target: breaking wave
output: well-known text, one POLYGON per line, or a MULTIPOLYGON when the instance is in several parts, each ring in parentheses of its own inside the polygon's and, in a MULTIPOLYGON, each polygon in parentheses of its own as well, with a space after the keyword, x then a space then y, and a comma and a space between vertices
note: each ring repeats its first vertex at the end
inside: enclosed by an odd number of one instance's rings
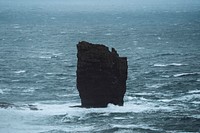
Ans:
POLYGON ((190 76, 191 75, 200 75, 200 72, 194 72, 190 73, 181 73, 173 75, 175 77, 190 76))
POLYGON ((158 67, 162 67, 175 66, 184 66, 188 64, 175 63, 165 64, 161 64, 157 63, 152 66, 158 67))

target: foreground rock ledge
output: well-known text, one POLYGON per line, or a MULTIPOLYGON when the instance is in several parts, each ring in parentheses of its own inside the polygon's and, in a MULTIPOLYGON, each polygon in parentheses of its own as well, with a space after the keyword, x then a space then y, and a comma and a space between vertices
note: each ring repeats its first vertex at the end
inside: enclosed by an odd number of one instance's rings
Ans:
POLYGON ((109 48, 103 45, 97 44, 93 44, 83 41, 78 43, 77 46, 78 51, 77 55, 78 59, 77 70, 77 89, 78 89, 81 100, 81 106, 84 107, 88 108, 93 107, 107 107, 108 103, 111 103, 115 105, 123 106, 124 101, 123 100, 124 95, 126 91, 127 69, 128 68, 127 63, 127 58, 125 57, 119 57, 116 50, 113 47, 111 52, 110 53, 109 48))

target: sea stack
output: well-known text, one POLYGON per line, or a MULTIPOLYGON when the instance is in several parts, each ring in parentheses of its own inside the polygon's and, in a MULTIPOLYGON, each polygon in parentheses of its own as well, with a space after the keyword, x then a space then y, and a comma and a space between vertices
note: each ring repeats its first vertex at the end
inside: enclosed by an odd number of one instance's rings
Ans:
POLYGON ((127 62, 127 58, 125 57, 119 57, 118 53, 117 52, 113 47, 111 51, 109 51, 109 48, 103 45, 99 44, 94 44, 83 41, 77 44, 77 48, 78 52, 77 55, 78 59, 77 68, 77 89, 78 89, 81 100, 81 107, 87 107, 85 108, 96 107, 107 107, 108 104, 111 103, 115 105, 123 106, 124 101, 123 100, 126 89, 127 71, 128 67, 127 62))

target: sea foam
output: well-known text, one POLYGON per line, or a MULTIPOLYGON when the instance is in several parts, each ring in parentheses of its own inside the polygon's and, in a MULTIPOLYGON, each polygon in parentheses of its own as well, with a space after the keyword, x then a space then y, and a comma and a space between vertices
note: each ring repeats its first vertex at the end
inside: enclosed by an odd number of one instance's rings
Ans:
POLYGON ((187 92, 191 94, 196 93, 200 93, 200 90, 190 90, 192 91, 187 92))
POLYGON ((184 66, 188 64, 175 63, 163 64, 157 63, 152 66, 158 67, 162 67, 175 66, 184 66))
POLYGON ((4 94, 3 90, 1 88, 0 90, 0 94, 4 94))
POLYGON ((191 73, 181 73, 173 75, 175 77, 190 76, 191 75, 199 75, 200 73, 200 72, 193 72, 191 73))
POLYGON ((130 125, 125 124, 121 125, 122 124, 112 124, 110 125, 114 128, 118 128, 131 129, 144 129, 157 131, 160 130, 153 127, 147 126, 149 125, 141 124, 136 125, 134 124, 128 124, 130 125))
POLYGON ((176 98, 173 100, 184 101, 194 101, 192 102, 197 101, 194 99, 200 99, 200 94, 196 93, 192 93, 192 94, 181 96, 183 97, 176 98))
POLYGON ((27 72, 25 71, 27 70, 21 70, 13 72, 17 74, 23 73, 27 72))
MULTIPOLYGON (((24 106, 20 108, 18 107, 16 108, 0 109, 0 113, 4 115, 2 116, 0 115, 1 120, 8 120, 5 124, 5 121, 2 126, 3 127, 0 131, 2 131, 2 132, 7 130, 7 126, 5 125, 12 125, 8 128, 12 131, 16 130, 15 127, 23 127, 24 130, 35 132, 60 131, 75 132, 84 131, 88 132, 93 130, 96 128, 92 125, 89 125, 85 127, 77 127, 73 125, 66 126, 58 125, 60 126, 55 126, 42 125, 43 123, 39 124, 34 124, 34 121, 56 116, 60 117, 62 117, 57 120, 55 120, 56 122, 61 123, 66 123, 74 121, 86 120, 92 118, 91 114, 94 114, 98 116, 108 117, 112 114, 117 113, 135 113, 153 111, 157 111, 162 110, 169 111, 173 110, 171 107, 159 106, 158 107, 156 103, 146 102, 140 104, 133 102, 135 101, 131 101, 129 102, 125 102, 124 106, 117 106, 110 104, 109 104, 107 108, 83 108, 71 107, 71 106, 79 104, 77 103, 70 103, 60 104, 56 102, 44 103, 36 103, 30 104, 37 108, 37 110, 31 110, 29 107, 31 106, 24 106), (44 128, 41 128, 41 124, 43 127, 44 128)), ((138 127, 138 125, 120 125, 112 124, 111 128, 119 127, 120 128, 121 127, 126 129, 131 128, 133 129, 138 127)), ((144 129, 156 130, 158 130, 144 125, 139 126, 144 129)), ((125 119, 129 119, 131 118, 117 116, 116 119, 120 120, 125 119)))
POLYGON ((70 117, 77 116, 81 116, 85 115, 89 113, 102 113, 100 114, 109 113, 123 113, 136 112, 134 113, 150 111, 162 110, 166 110, 170 111, 174 109, 173 108, 166 106, 157 106, 157 104, 155 103, 150 102, 146 101, 138 103, 134 101, 129 101, 124 103, 124 106, 118 106, 111 104, 109 104, 107 108, 93 108, 87 109, 89 108, 84 108, 72 107, 72 106, 80 104, 78 103, 68 103, 64 104, 54 103, 31 103, 38 109, 37 111, 33 111, 28 108, 24 108, 23 110, 17 110, 26 113, 33 113, 39 115, 61 115, 66 114, 70 117))

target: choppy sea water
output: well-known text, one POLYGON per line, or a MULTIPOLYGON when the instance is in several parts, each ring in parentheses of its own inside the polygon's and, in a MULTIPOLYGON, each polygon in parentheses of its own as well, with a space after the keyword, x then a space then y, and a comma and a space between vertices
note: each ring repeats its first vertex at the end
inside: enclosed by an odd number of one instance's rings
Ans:
POLYGON ((123 2, 118 0, 114 4, 112 0, 106 3, 87 0, 85 3, 80 1, 68 1, 60 0, 56 2, 51 0, 37 1, 33 2, 29 1, 18 0, 14 2, 10 0, 6 1, 0 0, 0 105, 5 107, 0 109, 0 133, 51 133, 84 132, 121 133, 141 132, 145 133, 149 132, 156 133, 184 133, 188 132, 197 133, 200 131, 200 21, 200 2, 195 0, 192 2, 175 0, 167 3, 151 1, 150 3, 140 2, 136 0, 123 2), (128 57, 128 72, 127 89, 124 100, 126 104, 122 107, 116 106, 109 104, 107 108, 93 108, 89 109, 81 108, 73 108, 70 106, 80 105, 80 100, 76 86, 76 71, 77 55, 76 44, 83 40, 95 43, 100 43, 116 49, 120 55, 128 57))

